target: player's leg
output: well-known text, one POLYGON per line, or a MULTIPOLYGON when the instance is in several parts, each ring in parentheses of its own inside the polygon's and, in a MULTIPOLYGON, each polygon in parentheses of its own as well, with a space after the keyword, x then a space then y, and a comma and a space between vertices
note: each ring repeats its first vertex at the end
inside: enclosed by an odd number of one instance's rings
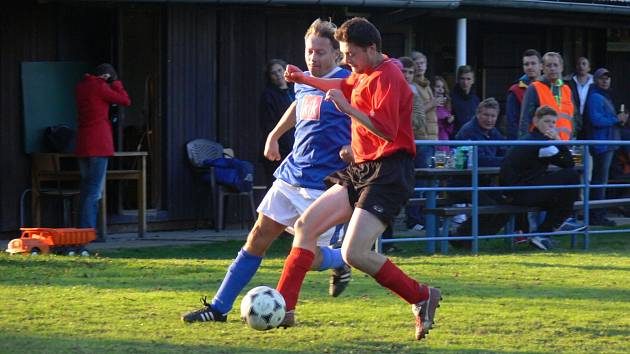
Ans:
POLYGON ((210 304, 206 303, 205 296, 202 300, 204 307, 198 310, 190 312, 182 316, 182 320, 187 322, 206 321, 213 321, 224 322, 227 318, 227 314, 232 308, 237 296, 255 275, 268 248, 286 227, 286 225, 293 223, 297 216, 297 211, 292 207, 291 203, 280 190, 282 185, 275 183, 265 196, 258 209, 258 218, 254 226, 248 235, 247 241, 229 267, 218 291, 210 304))
POLYGON ((311 268, 317 248, 318 236, 335 225, 345 222, 352 214, 352 209, 349 202, 347 188, 340 185, 334 185, 329 189, 308 208, 295 224, 295 236, 292 249, 286 260, 277 288, 284 297, 289 312, 294 310, 302 283, 307 271, 311 268))
POLYGON ((348 264, 370 275, 382 286, 387 288, 412 305, 412 311, 416 320, 416 339, 421 339, 425 337, 432 325, 436 309, 439 305, 441 297, 440 291, 425 284, 421 285, 414 279, 406 274, 386 257, 371 250, 373 244, 385 228, 385 224, 376 216, 362 209, 356 208, 350 222, 342 248, 344 258, 348 264))
POLYGON ((347 263, 369 274, 382 286, 387 288, 412 305, 412 309, 416 322, 416 339, 423 339, 432 325, 435 312, 441 297, 440 291, 425 284, 421 285, 414 279, 406 274, 386 257, 370 249, 378 237, 393 220, 407 200, 413 190, 414 173, 412 161, 404 155, 397 155, 373 162, 372 172, 366 179, 368 185, 361 189, 342 247, 342 252, 347 263))
MULTIPOLYGON (((340 295, 347 287, 351 279, 351 267, 345 264, 341 255, 341 251, 339 247, 332 247, 333 238, 338 239, 341 225, 335 225, 319 236, 314 260, 310 270, 323 271, 331 269, 329 292, 331 296, 336 297, 340 295)), ((304 214, 307 208, 326 191, 309 188, 297 187, 291 187, 284 190, 286 197, 293 202, 293 205, 300 215, 304 214)), ((295 234, 292 224, 285 230, 292 234, 295 234)))

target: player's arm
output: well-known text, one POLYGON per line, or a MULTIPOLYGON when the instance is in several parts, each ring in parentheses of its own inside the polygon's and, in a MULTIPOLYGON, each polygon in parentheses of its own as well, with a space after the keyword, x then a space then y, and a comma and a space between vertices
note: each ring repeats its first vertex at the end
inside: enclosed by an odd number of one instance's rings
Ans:
POLYGON ((367 115, 361 111, 351 105, 341 91, 337 89, 333 89, 326 92, 326 100, 332 100, 339 111, 343 112, 349 116, 356 122, 362 125, 374 134, 389 142, 393 141, 392 137, 388 136, 375 127, 375 126, 367 115))
POLYGON ((294 101, 285 112, 272 131, 268 134, 265 145, 264 151, 264 155, 268 160, 275 161, 279 160, 283 157, 280 154, 278 141, 281 136, 295 126, 296 122, 296 101, 294 101))
POLYGON ((311 76, 307 76, 297 67, 293 65, 287 65, 284 76, 286 81, 298 83, 308 85, 316 88, 321 91, 326 92, 332 89, 341 89, 341 83, 344 79, 331 79, 319 78, 311 76))

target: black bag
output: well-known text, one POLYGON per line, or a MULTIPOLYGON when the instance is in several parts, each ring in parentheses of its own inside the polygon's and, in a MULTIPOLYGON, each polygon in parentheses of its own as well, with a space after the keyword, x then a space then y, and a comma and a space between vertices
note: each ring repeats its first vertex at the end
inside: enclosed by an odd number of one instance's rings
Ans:
MULTIPOLYGON (((215 172, 216 183, 226 186, 238 192, 248 192, 252 190, 253 186, 253 181, 254 167, 251 162, 234 158, 216 158, 218 159, 204 161, 204 166, 208 167, 213 165, 215 172)), ((207 173, 203 178, 204 180, 209 181, 211 176, 207 173)))
POLYGON ((48 151, 58 153, 65 153, 72 152, 73 149, 75 133, 74 130, 67 125, 62 124, 60 125, 50 126, 45 129, 44 134, 44 140, 48 151))

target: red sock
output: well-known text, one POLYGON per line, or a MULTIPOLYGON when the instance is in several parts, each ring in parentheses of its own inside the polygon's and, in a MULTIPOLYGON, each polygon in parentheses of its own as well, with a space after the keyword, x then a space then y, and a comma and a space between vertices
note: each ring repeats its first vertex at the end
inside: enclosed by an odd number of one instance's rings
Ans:
POLYGON ((387 288, 409 303, 410 304, 414 304, 428 299, 429 295, 428 286, 424 285, 420 286, 418 282, 408 276, 400 269, 388 259, 381 268, 374 276, 375 280, 382 286, 387 288))
POLYGON ((285 261, 283 271, 277 286, 277 290, 282 294, 286 303, 287 312, 295 309, 301 287, 306 274, 309 270, 313 262, 315 256, 313 252, 302 248, 293 247, 285 261))

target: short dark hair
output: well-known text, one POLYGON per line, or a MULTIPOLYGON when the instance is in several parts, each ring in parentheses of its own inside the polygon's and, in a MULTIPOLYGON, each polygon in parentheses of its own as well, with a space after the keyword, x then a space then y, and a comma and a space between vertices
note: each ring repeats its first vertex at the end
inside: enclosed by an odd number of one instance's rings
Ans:
POLYGON ((335 33, 337 28, 335 24, 330 21, 325 21, 318 18, 310 25, 305 34, 305 39, 307 39, 310 35, 314 35, 320 37, 329 39, 333 49, 339 49, 339 43, 335 37, 335 33))
POLYGON ((547 105, 543 105, 536 109, 535 114, 534 112, 534 117, 539 119, 546 115, 558 116, 557 111, 551 107, 547 105))
POLYGON ((287 62, 281 59, 270 59, 265 66, 264 74, 266 82, 271 82, 270 80, 270 76, 271 70, 274 65, 279 65, 283 67, 284 68, 286 68, 287 64, 287 62))
POLYGON ((336 31, 335 37, 338 41, 353 44, 362 48, 366 48, 373 44, 375 45, 378 52, 381 52, 381 48, 382 42, 380 33, 376 27, 365 18, 355 17, 344 22, 336 31))
POLYGON ((403 68, 415 68, 416 67, 414 61, 409 57, 404 56, 397 59, 402 63, 403 68))
POLYGON ((542 63, 542 58, 541 53, 534 49, 528 49, 523 52, 522 57, 536 56, 539 60, 540 63, 542 63))
POLYGON ((462 65, 457 68, 457 71, 456 76, 458 80, 463 74, 472 73, 474 77, 474 72, 471 66, 467 65, 462 65))
POLYGON ((559 59, 561 65, 564 65, 564 61, 562 56, 560 53, 554 52, 548 52, 544 54, 542 60, 543 58, 543 65, 546 59, 547 60, 548 58, 555 57, 559 59))
POLYGON ((104 64, 101 64, 96 67, 94 72, 96 76, 100 76, 105 74, 109 74, 111 78, 116 78, 117 74, 114 68, 111 64, 107 63, 102 63, 104 64))
POLYGON ((496 110, 498 115, 500 112, 500 106, 498 102, 495 98, 491 97, 489 97, 480 102, 477 108, 476 113, 480 113, 482 109, 492 109, 496 110))

